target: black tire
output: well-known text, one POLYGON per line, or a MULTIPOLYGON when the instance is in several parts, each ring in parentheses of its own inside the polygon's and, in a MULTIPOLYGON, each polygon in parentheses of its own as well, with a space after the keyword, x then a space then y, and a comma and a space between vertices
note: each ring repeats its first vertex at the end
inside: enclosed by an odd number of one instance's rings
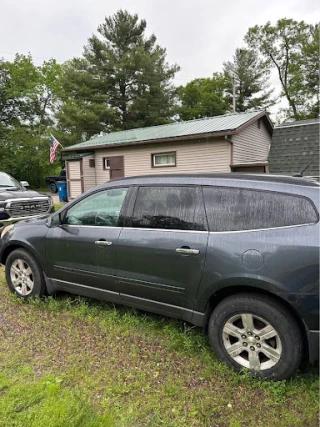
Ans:
POLYGON ((23 249, 17 249, 10 253, 6 261, 5 268, 6 281, 11 292, 15 293, 17 296, 26 300, 31 298, 38 297, 42 298, 46 293, 46 289, 44 277, 41 268, 35 258, 27 251, 23 249), (12 279, 17 280, 14 284, 12 279), (33 285, 31 289, 31 281, 33 285), (24 278, 26 282, 23 282, 24 278), (19 267, 19 263, 20 265, 22 268, 19 267))
POLYGON ((258 377, 275 380, 280 380, 288 378, 297 370, 302 359, 303 345, 301 330, 296 320, 286 308, 268 295, 250 294, 238 294, 225 298, 214 310, 210 318, 208 328, 210 344, 220 361, 239 370, 247 367, 251 373, 258 377), (272 339, 261 330, 267 326, 272 331, 269 335, 276 333, 272 339), (246 324, 250 324, 249 319, 253 319, 253 328, 246 328, 246 324), (239 338, 239 330, 245 331, 239 338), (250 369, 251 366, 257 366, 257 369, 250 369))
POLYGON ((52 181, 51 183, 50 181, 49 188, 52 194, 53 193, 57 193, 58 190, 57 187, 56 183, 52 181))

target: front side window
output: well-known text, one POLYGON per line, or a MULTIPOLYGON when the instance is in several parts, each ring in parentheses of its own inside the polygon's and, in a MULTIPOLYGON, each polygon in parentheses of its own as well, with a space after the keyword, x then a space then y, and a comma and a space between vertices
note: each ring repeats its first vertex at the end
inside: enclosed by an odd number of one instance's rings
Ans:
POLYGON ((162 153, 152 154, 152 166, 155 167, 175 166, 176 166, 176 154, 175 152, 171 152, 169 153, 162 153))
POLYGON ((196 188, 188 187, 140 187, 137 196, 133 213, 132 224, 133 227, 143 228, 166 229, 193 230, 196 226, 195 224, 196 202, 196 188))
POLYGON ((89 196, 82 200, 74 206, 69 209, 66 216, 65 223, 71 225, 100 226, 118 226, 121 209, 128 189, 126 188, 119 188, 117 189, 111 189, 102 191, 89 196))
POLYGON ((308 199, 302 197, 273 192, 217 187, 204 187, 203 190, 207 217, 210 231, 236 231, 272 228, 313 223, 318 222, 318 217, 313 206, 308 199))

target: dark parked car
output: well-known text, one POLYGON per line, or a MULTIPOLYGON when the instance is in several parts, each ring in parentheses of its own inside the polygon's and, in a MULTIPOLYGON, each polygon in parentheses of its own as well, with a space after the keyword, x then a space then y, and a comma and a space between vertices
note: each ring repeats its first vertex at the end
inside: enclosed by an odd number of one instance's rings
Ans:
POLYGON ((57 182, 60 181, 66 181, 66 171, 67 170, 63 169, 59 172, 61 173, 57 176, 47 176, 45 180, 46 181, 46 185, 52 193, 57 193, 58 189, 57 182))
POLYGON ((210 344, 220 360, 238 369, 246 367, 259 376, 278 380, 290 377, 304 358, 312 362, 318 358, 319 330, 319 214, 316 207, 319 203, 319 184, 301 178, 279 177, 266 175, 219 174, 215 175, 170 175, 126 178, 112 181, 89 191, 46 219, 18 223, 4 233, 0 245, 0 262, 6 266, 6 277, 10 290, 23 298, 52 294, 60 290, 102 299, 185 320, 197 326, 208 327, 210 344))
POLYGON ((31 191, 26 189, 29 185, 26 181, 21 181, 20 183, 11 176, 3 172, 0 172, 0 234, 4 227, 9 224, 18 220, 42 216, 49 213, 54 212, 54 207, 52 203, 52 199, 45 194, 41 194, 35 191, 31 191))

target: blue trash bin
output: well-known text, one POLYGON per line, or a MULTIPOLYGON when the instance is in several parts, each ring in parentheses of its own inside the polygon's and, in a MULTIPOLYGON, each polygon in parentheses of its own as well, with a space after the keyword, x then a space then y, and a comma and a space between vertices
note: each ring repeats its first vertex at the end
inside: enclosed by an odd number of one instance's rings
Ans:
POLYGON ((59 199, 60 202, 66 202, 68 201, 67 190, 67 183, 64 181, 58 181, 57 184, 59 199))

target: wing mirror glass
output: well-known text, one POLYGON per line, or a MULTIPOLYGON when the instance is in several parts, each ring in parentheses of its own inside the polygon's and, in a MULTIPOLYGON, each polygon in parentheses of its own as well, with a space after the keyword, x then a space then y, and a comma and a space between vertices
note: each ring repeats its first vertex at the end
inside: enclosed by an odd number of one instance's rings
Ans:
POLYGON ((64 210, 63 211, 59 213, 59 217, 60 223, 62 226, 65 222, 66 217, 67 213, 67 210, 66 209, 64 210))

